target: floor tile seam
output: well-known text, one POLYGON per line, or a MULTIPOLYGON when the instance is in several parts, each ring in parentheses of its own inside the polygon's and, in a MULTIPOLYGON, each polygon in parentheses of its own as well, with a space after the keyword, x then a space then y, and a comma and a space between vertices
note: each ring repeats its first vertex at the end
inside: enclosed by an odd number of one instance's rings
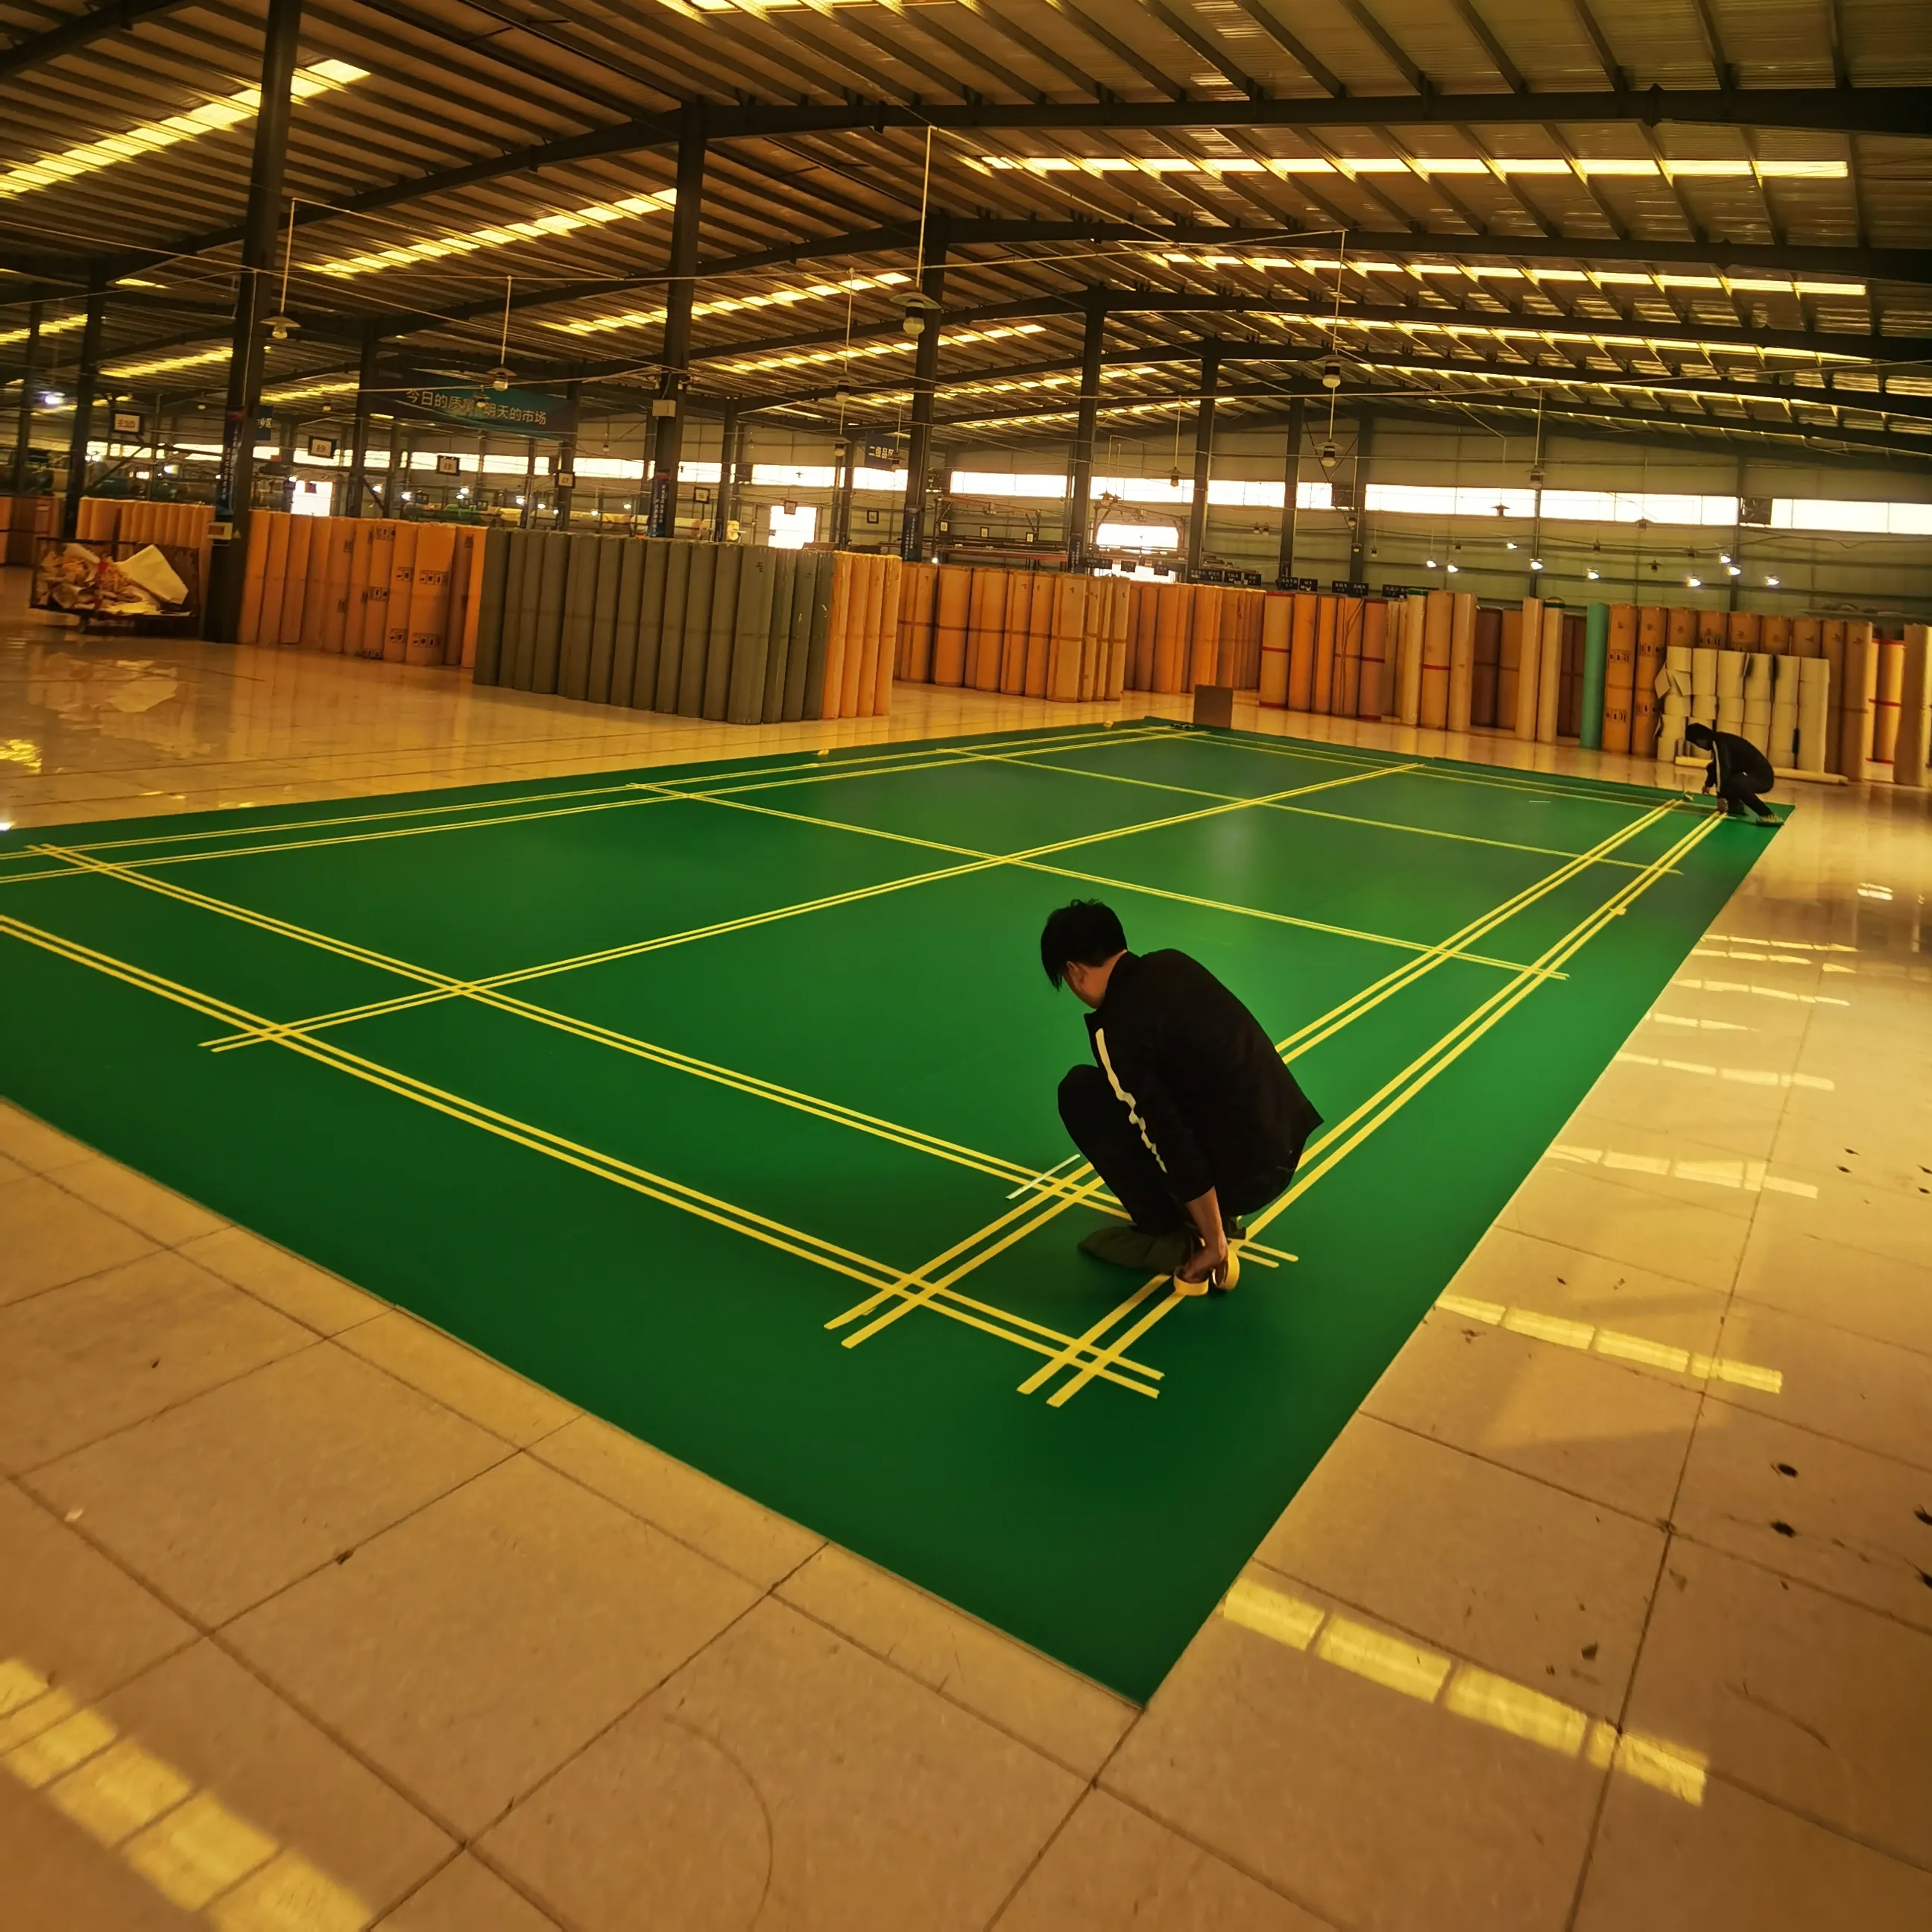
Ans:
MULTIPOLYGON (((0 1108, 9 1108, 34 1126, 81 1150, 78 1154, 60 1161, 60 1168, 76 1165, 86 1160, 105 1157, 100 1151, 52 1125, 16 1100, 0 1094, 0 1108)), ((16 1155, 12 1156, 31 1174, 50 1179, 59 1168, 39 1167, 16 1155)))
POLYGON ((80 1455, 147 1423, 171 1414, 203 1396, 234 1385, 268 1367, 310 1350, 328 1339, 304 1328, 304 1339, 295 1347, 239 1370, 128 1421, 70 1446, 45 1459, 2 1472, 24 1483, 69 1457, 80 1455))
MULTIPOLYGON (((715 1567, 765 1594, 771 1594, 826 1547, 842 1548, 808 1526, 778 1515, 754 1498, 690 1464, 684 1462, 640 1438, 619 1430, 627 1440, 638 1442, 697 1475, 815 1539, 814 1547, 778 1576, 768 1583, 737 1568, 715 1551, 708 1550, 652 1516, 599 1489, 576 1472, 534 1453, 552 1438, 544 1437, 526 1451, 542 1467, 598 1502, 618 1510, 621 1514, 715 1567)), ((615 1430, 618 1426, 586 1409, 572 1420, 590 1420, 615 1430)))
MULTIPOLYGON (((1708 1552, 1723 1559, 1750 1568, 1790 1588, 1802 1589, 1810 1594, 1879 1619, 1932 1646, 1932 1623, 1916 1623, 1893 1610, 1855 1596, 1791 1570, 1781 1568, 1762 1557, 1729 1548, 1690 1528, 1672 1524, 1667 1532, 1672 1544, 1682 1543, 1708 1552)), ((1726 1520, 1749 1528, 1745 1519, 1731 1516, 1726 1520)))
MULTIPOLYGON (((1562 1240, 1555 1236, 1504 1225, 1500 1216, 1484 1232, 1484 1238, 1492 1232, 1508 1235, 1515 1240, 1533 1243, 1583 1261, 1597 1262, 1619 1270, 1638 1271, 1675 1287, 1702 1297, 1724 1297, 1729 1290, 1672 1274, 1562 1240)), ((1480 1240, 1462 1264, 1465 1267, 1480 1250, 1480 1240)))
MULTIPOLYGON (((1871 1333, 1842 1321, 1833 1320, 1804 1310, 1785 1306, 1765 1292, 1747 1285, 1735 1289, 1732 1301, 1748 1304, 1752 1308, 1884 1347, 1896 1348, 1908 1354, 1932 1360, 1932 1343, 1924 1346, 1871 1333)), ((1855 1250, 1849 1251, 1863 1256, 1869 1251, 1855 1250)), ((1920 1269, 1916 1271, 1932 1276, 1932 1270, 1920 1269)), ((1912 1264, 1894 1262, 1895 1265, 1910 1269, 1912 1264)))
MULTIPOLYGON (((1099 1773, 1068 1761, 1046 1744, 1013 1729, 1010 1724, 968 1702, 942 1684, 937 1684, 812 1608, 782 1593, 783 1586, 804 1567, 802 1563, 772 1586, 770 1594, 788 1610, 1016 1744, 1088 1785, 1099 1773)), ((893 1581, 914 1591, 940 1609, 970 1622, 995 1640, 1021 1651, 1031 1660, 1108 1697, 1127 1703, 1131 1715, 1122 1732, 1123 1738, 1144 1715, 1144 1707, 1135 1706, 1117 1693, 1023 1642, 888 1570, 893 1581)), ((829 1541, 823 1547, 836 1548, 864 1563, 870 1561, 829 1541)), ((1103 1764, 1118 1747, 1118 1739, 1101 1760, 1103 1764)))
MULTIPOLYGON (((140 1234, 159 1250, 176 1252, 185 1242, 205 1238, 238 1225, 200 1202, 110 1154, 94 1150, 92 1156, 212 1218, 217 1225, 170 1241, 154 1235, 114 1208, 106 1207, 57 1179, 55 1172, 40 1176, 74 1200, 140 1234)), ((76 1160, 56 1172, 68 1172, 88 1162, 76 1160)))
POLYGON ((1925 1462, 1915 1462, 1893 1452, 1881 1450, 1822 1427, 1753 1406, 1738 1398, 1708 1389, 1704 1393, 1712 1399, 1724 1404, 1727 1409, 1738 1409, 1760 1420, 1778 1423, 1814 1438, 1877 1458, 1899 1468, 1912 1470, 1922 1477, 1932 1474, 1932 1454, 1925 1462))
POLYGON ((1743 1777, 1719 1769, 1714 1765, 1706 1770, 1707 1777, 1828 1835, 1907 1870, 1932 1876, 1932 1852, 1922 1857, 1829 1821, 1787 1798, 1780 1797, 1743 1777))
MULTIPOLYGON (((1388 1632, 1393 1632, 1427 1649, 1443 1654, 1455 1665, 1503 1677, 1557 1702, 1583 1708, 1574 1693, 1565 1694, 1541 1688, 1526 1678, 1515 1677, 1508 1670, 1498 1670, 1451 1641, 1429 1634, 1358 1599, 1336 1591, 1306 1575, 1261 1557, 1258 1551, 1249 1563, 1272 1576, 1315 1594, 1388 1632)), ((1622 1692, 1607 1684, 1606 1702, 1614 1706, 1618 1714, 1607 1717, 1594 1709, 1586 1712, 1591 1718, 1622 1725, 1622 1714, 1638 1657, 1634 1646, 1628 1671, 1622 1692)), ((1663 1526, 1644 1522, 1640 1526, 1657 1532, 1666 1546, 1669 1534, 1663 1526)))
POLYGON ((182 1258, 259 1305, 304 1329, 315 1340, 328 1341, 389 1312, 399 1311, 400 1304, 393 1304, 314 1262, 272 1242, 236 1222, 227 1224, 316 1273, 375 1304, 354 1320, 325 1330, 274 1300, 266 1292, 226 1274, 211 1261, 186 1252, 194 1241, 206 1238, 206 1235, 192 1237, 176 1247, 163 1251, 180 1255, 182 1258))

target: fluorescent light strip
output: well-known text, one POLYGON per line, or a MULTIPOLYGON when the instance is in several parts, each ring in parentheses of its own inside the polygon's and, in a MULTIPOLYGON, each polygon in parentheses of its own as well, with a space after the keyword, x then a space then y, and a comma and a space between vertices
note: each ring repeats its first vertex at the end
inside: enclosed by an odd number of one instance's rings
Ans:
POLYGON ((562 234, 632 217, 663 212, 675 206, 676 190, 667 189, 648 194, 590 205, 572 212, 492 226, 462 233, 445 233, 380 250, 307 264, 314 272, 338 278, 347 278, 445 257, 562 234))
MULTIPOLYGON (((899 286, 911 279, 904 273, 890 272, 876 276, 856 276, 837 282, 826 282, 755 295, 693 303, 693 317, 793 304, 804 301, 830 298, 842 293, 899 286)), ((589 334, 621 328, 662 324, 667 318, 667 310, 659 308, 574 322, 544 323, 548 328, 578 334, 589 334)))
POLYGON ((1579 177, 1611 176, 1677 178, 1844 179, 1849 170, 1843 160, 1654 160, 1630 158, 1498 158, 1494 160, 1385 157, 1288 158, 1273 159, 1032 156, 1012 158, 982 154, 978 165, 986 171, 1024 171, 1041 174, 1082 171, 1091 174, 1138 171, 1154 175, 1197 172, 1214 176, 1268 171, 1285 177, 1298 175, 1416 175, 1579 177))
MULTIPOLYGON (((818 366, 886 355, 913 352, 919 345, 910 338, 881 340, 848 349, 842 346, 825 350, 721 363, 717 366, 729 373, 744 373, 808 366, 818 366)), ((941 340, 947 345, 996 340, 1043 332, 1045 324, 1029 323, 982 329, 946 330, 941 340)))
POLYGON ((1678 387, 1676 378, 1666 376, 1647 381, 1642 376, 1542 368, 1525 372, 1491 370, 1448 363, 1418 370, 1412 365, 1365 361, 1361 366, 1375 370, 1412 374, 1454 373, 1484 382, 1523 383, 1546 388, 1554 383, 1684 397, 1700 400, 1738 402, 1759 400, 1790 406, 1802 404, 1818 407, 1849 407, 1883 412, 1883 393, 1864 402, 1850 400, 1852 393, 1840 390, 1792 392, 1766 389, 1761 393, 1678 387))
MULTIPOLYGON (((41 338, 61 333, 68 332, 85 327, 86 316, 82 312, 42 322, 40 331, 41 338)), ((29 334, 28 328, 23 327, 0 333, 0 346, 26 341, 29 334)))
POLYGON ((104 368, 101 374, 116 379, 134 378, 201 366, 229 359, 232 351, 230 346, 224 346, 200 352, 104 368))
POLYGON ((1462 277, 1474 280, 1512 280, 1591 283, 1605 286, 1635 286, 1733 292, 1862 297, 1867 292, 1865 284, 1709 277, 1624 272, 1528 268, 1466 263, 1412 262, 1406 264, 1366 258, 1264 256, 1225 254, 1199 254, 1175 250, 1143 250, 1144 260, 1170 266, 1204 268, 1243 266, 1256 270, 1297 268, 1305 273, 1331 273, 1340 268, 1362 275, 1377 274, 1462 277))
MULTIPOLYGON (((224 131, 254 117, 260 108, 260 88, 250 86, 226 96, 210 98, 184 112, 55 153, 0 173, 0 198, 21 196, 215 131, 224 131)), ((297 100, 341 88, 368 76, 368 70, 332 58, 295 71, 290 91, 297 100)))

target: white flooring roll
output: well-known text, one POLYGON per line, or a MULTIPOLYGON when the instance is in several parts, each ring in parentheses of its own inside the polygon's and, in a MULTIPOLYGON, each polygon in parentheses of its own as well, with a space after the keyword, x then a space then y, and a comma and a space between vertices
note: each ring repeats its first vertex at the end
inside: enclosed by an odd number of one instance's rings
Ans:
POLYGON ((1714 646, 1694 646, 1690 653, 1693 662, 1691 716, 1700 722, 1714 724, 1717 714, 1718 697, 1718 650, 1714 646))
POLYGON ((1741 697, 1732 698, 1720 697, 1718 703, 1715 729, 1733 735, 1744 735, 1745 722, 1744 701, 1741 697))
POLYGON ((1797 770, 1820 772, 1826 770, 1831 728, 1828 664, 1824 658, 1797 658, 1800 676, 1797 743, 1797 770))
POLYGON ((1726 700, 1742 700, 1744 694, 1744 680, 1747 652, 1720 648, 1717 651, 1717 693, 1720 702, 1726 700))
POLYGON ((1772 659, 1774 673, 1770 720, 1770 756, 1775 768, 1790 769, 1794 767, 1801 690, 1801 666, 1807 661, 1795 656, 1780 655, 1772 659))

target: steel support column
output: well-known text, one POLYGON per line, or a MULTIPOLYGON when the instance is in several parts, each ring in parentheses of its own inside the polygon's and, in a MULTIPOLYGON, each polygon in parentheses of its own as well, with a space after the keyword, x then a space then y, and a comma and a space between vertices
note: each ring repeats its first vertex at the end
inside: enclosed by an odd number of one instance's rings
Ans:
POLYGON ((371 399, 376 385, 380 338, 374 324, 364 325, 351 437, 350 461, 347 485, 348 502, 344 514, 358 518, 364 515, 371 399))
POLYGON ((260 322, 272 299, 274 248, 282 213, 284 173, 290 116, 291 84, 302 16, 302 0, 268 0, 249 194, 242 237, 224 427, 223 452, 216 484, 214 519, 229 534, 212 546, 205 618, 207 635, 217 640, 233 642, 237 634, 254 471, 255 432, 262 379, 264 346, 260 322))
MULTIPOLYGON (((920 310, 923 324, 915 354, 908 452, 908 470, 900 536, 900 554, 904 562, 923 561, 926 548, 925 512, 927 476, 931 462, 932 416, 940 342, 940 320, 936 308, 920 310)), ((920 292, 935 305, 943 302, 948 239, 942 219, 934 217, 927 226, 926 262, 920 278, 920 292)))
POLYGON ((1351 536, 1348 576, 1350 581, 1363 581, 1365 549, 1367 539, 1366 502, 1369 467, 1372 454, 1375 420, 1373 415, 1364 409, 1358 417, 1353 480, 1354 506, 1350 519, 1351 536))
POLYGON ((1221 345, 1211 339, 1202 344, 1200 362, 1200 394, 1195 430, 1192 500, 1190 506, 1187 538, 1186 568, 1190 578, 1202 567, 1205 548, 1208 491, 1211 468, 1221 345))
POLYGON ((1298 397, 1289 404, 1284 466, 1284 500, 1277 568, 1277 584, 1285 584, 1294 574, 1301 457, 1304 440, 1304 402, 1298 397))
POLYGON ((1106 292, 1097 286, 1088 290, 1079 395, 1066 527, 1069 571, 1078 572, 1087 569, 1090 550, 1090 492, 1106 320, 1106 292))
POLYGON ((91 273, 76 381, 61 534, 68 541, 76 536, 80 501, 86 489, 88 446, 91 438, 93 406, 98 383, 100 340, 104 313, 105 274, 98 267, 91 273))
POLYGON ((712 540, 721 544, 726 540, 728 524, 730 519, 730 506, 735 492, 739 435, 737 404, 733 400, 724 404, 721 425, 720 471, 714 500, 712 540))
MULTIPOLYGON (((571 410, 570 426, 565 436, 559 441, 557 467, 554 495, 554 526, 560 530, 567 529, 570 524, 574 488, 574 471, 577 457, 577 412, 580 397, 581 382, 574 380, 566 385, 566 397, 571 410)), ((675 476, 676 458, 674 454, 672 472, 675 476)))
POLYGON ((700 100, 687 104, 681 111, 676 168, 676 202, 672 226, 658 399, 653 406, 653 440, 647 534, 658 538, 675 536, 686 393, 688 381, 693 305, 701 215, 706 139, 706 106, 700 100))

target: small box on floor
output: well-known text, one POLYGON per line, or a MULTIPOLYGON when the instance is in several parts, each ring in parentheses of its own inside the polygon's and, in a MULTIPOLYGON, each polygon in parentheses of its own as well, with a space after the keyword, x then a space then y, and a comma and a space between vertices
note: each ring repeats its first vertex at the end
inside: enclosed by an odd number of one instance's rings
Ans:
POLYGON ((1234 688, 1230 686, 1196 684, 1193 688, 1192 722, 1196 724, 1232 729, 1234 688))

